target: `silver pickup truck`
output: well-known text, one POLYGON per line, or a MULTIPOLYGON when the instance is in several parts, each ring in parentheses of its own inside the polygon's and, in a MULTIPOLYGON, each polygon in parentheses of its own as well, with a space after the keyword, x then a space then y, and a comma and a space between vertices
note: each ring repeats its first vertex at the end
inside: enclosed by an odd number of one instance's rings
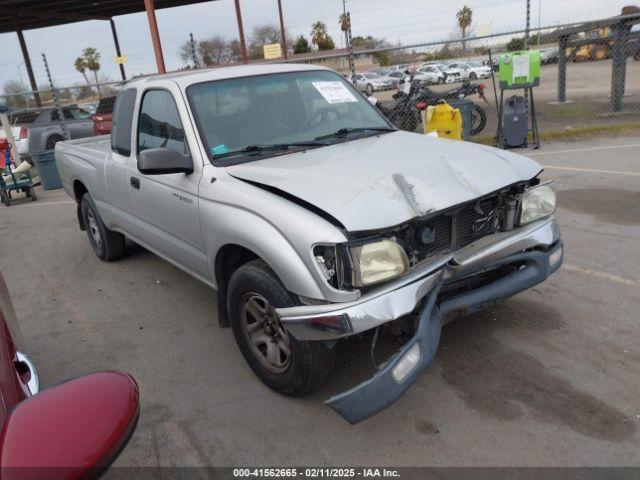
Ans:
POLYGON ((231 327, 241 352, 257 376, 276 392, 299 396, 315 390, 327 377, 333 367, 337 342, 356 334, 371 340, 373 349, 380 333, 400 334, 409 339, 369 380, 329 399, 326 403, 353 424, 386 407, 404 393, 435 356, 443 323, 472 313, 542 282, 562 264, 563 253, 558 226, 553 218, 556 198, 551 184, 540 180, 541 166, 526 157, 485 146, 398 131, 352 85, 330 69, 294 64, 235 67, 155 76, 128 81, 117 96, 111 136, 56 143, 56 161, 66 192, 78 202, 77 217, 99 259, 110 262, 124 256, 126 236, 217 290, 218 316, 221 327, 231 327))

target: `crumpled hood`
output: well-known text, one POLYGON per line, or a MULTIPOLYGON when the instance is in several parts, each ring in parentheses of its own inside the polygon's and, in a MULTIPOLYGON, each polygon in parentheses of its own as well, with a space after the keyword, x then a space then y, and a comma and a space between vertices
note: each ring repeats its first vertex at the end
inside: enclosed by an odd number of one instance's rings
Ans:
POLYGON ((347 142, 228 167, 227 171, 234 177, 273 187, 299 198, 328 213, 342 223, 348 231, 371 230, 395 226, 413 218, 418 217, 469 201, 514 183, 531 179, 541 171, 540 165, 527 157, 483 145, 437 138, 400 131, 347 142))

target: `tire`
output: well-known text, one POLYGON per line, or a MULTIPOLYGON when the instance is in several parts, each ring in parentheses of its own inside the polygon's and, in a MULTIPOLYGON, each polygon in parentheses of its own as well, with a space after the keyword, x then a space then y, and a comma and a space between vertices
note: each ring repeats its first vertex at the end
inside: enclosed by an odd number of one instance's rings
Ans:
POLYGON ((477 80, 477 76, 475 72, 471 72, 469 75, 469 80, 477 80))
POLYGON ((373 86, 370 84, 369 83, 366 87, 366 93, 368 96, 372 96, 374 92, 373 86))
POLYGON ((234 272, 228 285, 227 306, 231 326, 239 349, 250 367, 263 383, 276 392, 292 396, 301 396, 314 391, 323 383, 331 372, 335 362, 335 349, 331 349, 323 342, 311 342, 299 341, 285 331, 275 313, 274 308, 292 306, 296 304, 294 298, 285 288, 276 275, 264 261, 258 259, 244 265, 234 272), (269 356, 269 350, 277 352, 269 356))
POLYGON ((485 128, 487 120, 486 113, 483 108, 476 104, 474 104, 474 108, 472 112, 472 126, 470 134, 472 137, 478 134, 485 128))
POLYGON ((443 77, 438 77, 438 81, 437 83, 441 85, 445 83, 445 78, 443 77))
POLYGON ((82 217, 90 243, 97 257, 104 261, 113 261, 122 258, 125 254, 125 239, 124 235, 110 230, 106 228, 99 215, 96 207, 89 194, 85 193, 82 198, 80 205, 82 217))
POLYGON ((45 150, 50 150, 54 149, 56 143, 60 141, 65 140, 64 139, 61 135, 55 134, 47 138, 47 140, 45 146, 45 150))
POLYGON ((32 201, 37 201, 37 195, 35 190, 35 186, 31 186, 29 189, 29 195, 32 201))
POLYGON ((594 60, 598 61, 606 59, 608 55, 607 49, 600 47, 602 48, 597 48, 593 51, 592 58, 594 60))
POLYGON ((2 191, 0 191, 0 198, 4 204, 5 206, 9 207, 11 204, 11 200, 9 196, 8 192, 2 191))

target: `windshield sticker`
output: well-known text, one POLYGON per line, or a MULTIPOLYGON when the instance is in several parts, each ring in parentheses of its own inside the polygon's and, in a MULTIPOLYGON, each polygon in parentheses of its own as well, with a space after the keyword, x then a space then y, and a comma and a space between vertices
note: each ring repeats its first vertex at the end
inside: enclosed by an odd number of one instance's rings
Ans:
POLYGON ((220 144, 211 148, 212 153, 215 155, 219 155, 224 154, 229 152, 229 151, 228 147, 224 144, 220 144))
POLYGON ((319 81, 317 82, 312 82, 312 84, 316 90, 320 93, 327 102, 331 104, 357 102, 356 98, 341 81, 319 81))

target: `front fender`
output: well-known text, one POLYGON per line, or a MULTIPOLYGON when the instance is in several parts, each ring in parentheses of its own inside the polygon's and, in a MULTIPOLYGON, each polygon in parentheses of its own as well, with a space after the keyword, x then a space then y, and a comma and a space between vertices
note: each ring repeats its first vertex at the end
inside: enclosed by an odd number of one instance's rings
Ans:
POLYGON ((296 294, 312 298, 324 298, 324 293, 317 279, 313 276, 300 256, 282 233, 264 219, 250 212, 241 209, 228 206, 218 206, 214 208, 206 208, 201 210, 201 216, 203 235, 207 244, 208 259, 211 271, 211 276, 217 289, 219 281, 215 277, 215 261, 217 254, 222 247, 229 244, 234 244, 250 250, 266 262, 275 272, 288 290, 296 294), (246 230, 250 229, 250 236, 246 230))
MULTIPOLYGON (((332 244, 345 242, 346 238, 340 230, 309 210, 288 200, 229 176, 216 172, 219 176, 214 183, 201 182, 199 211, 203 238, 207 253, 210 271, 216 288, 220 282, 215 277, 215 261, 220 248, 229 244, 241 246, 251 251, 261 258, 272 268, 289 291, 305 297, 333 302, 343 302, 357 299, 360 292, 348 292, 335 289, 324 280, 317 269, 312 253, 312 246, 319 243, 332 244)), ((204 177, 209 177, 206 171, 204 177)))

